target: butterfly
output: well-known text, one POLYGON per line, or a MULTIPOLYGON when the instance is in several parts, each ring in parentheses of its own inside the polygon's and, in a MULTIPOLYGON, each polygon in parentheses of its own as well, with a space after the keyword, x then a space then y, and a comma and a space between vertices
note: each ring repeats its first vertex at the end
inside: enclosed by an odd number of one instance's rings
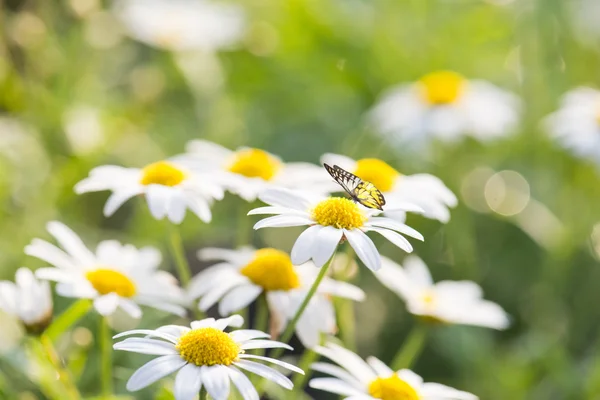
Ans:
POLYGON ((336 165, 332 166, 324 164, 325 168, 338 184, 342 186, 346 192, 350 195, 353 200, 369 208, 378 209, 383 211, 383 207, 386 203, 384 196, 371 182, 366 181, 336 165))

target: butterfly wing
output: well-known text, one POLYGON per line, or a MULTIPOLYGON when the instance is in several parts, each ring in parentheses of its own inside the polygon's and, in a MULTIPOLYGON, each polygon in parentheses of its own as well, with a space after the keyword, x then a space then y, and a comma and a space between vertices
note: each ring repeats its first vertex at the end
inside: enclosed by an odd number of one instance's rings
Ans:
POLYGON ((361 181, 354 190, 353 197, 360 203, 366 207, 371 208, 383 210, 382 206, 386 204, 385 199, 383 195, 371 182, 361 181))
POLYGON ((325 163, 324 166, 327 171, 340 186, 350 195, 354 198, 354 192, 356 188, 362 181, 359 177, 343 169, 336 165, 332 167, 325 163))

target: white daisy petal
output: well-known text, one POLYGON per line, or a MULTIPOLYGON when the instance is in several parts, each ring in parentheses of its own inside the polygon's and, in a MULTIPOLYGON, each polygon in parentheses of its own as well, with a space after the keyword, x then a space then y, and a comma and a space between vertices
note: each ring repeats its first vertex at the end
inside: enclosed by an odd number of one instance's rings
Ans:
POLYGON ((174 387, 174 395, 177 400, 194 400, 200 391, 203 381, 204 376, 201 372, 201 367, 197 367, 196 365, 188 363, 184 366, 181 369, 176 375, 174 387))
POLYGON ((254 225, 253 229, 256 230, 263 228, 270 227, 287 227, 309 225, 313 223, 311 219, 307 217, 298 215, 276 215, 278 216, 269 217, 261 220, 254 225))
POLYGON ((367 384, 377 377, 367 363, 354 353, 338 345, 329 342, 326 347, 318 346, 313 350, 342 366, 358 380, 363 384, 367 384))
POLYGON ((134 187, 115 191, 110 195, 105 204, 103 210, 103 214, 105 217, 109 217, 113 215, 116 210, 128 200, 135 196, 141 192, 141 187, 134 187))
POLYGON ((283 348, 289 350, 293 350, 293 348, 287 344, 275 341, 267 340, 252 340, 241 344, 241 348, 244 350, 256 349, 277 348, 283 348))
POLYGON ((467 392, 461 391, 455 389, 441 384, 435 383, 424 383, 420 391, 422 396, 426 398, 438 398, 442 399, 463 400, 476 400, 479 398, 472 394, 467 392))
POLYGON ((52 221, 47 224, 47 231, 54 236, 57 241, 66 252, 79 262, 85 264, 93 264, 95 257, 87 248, 78 236, 69 228, 65 225, 57 221, 52 221))
POLYGON ((171 331, 179 331, 182 333, 186 333, 190 329, 182 326, 171 325, 163 327, 159 330, 138 329, 122 332, 113 336, 113 339, 139 334, 155 337, 161 338, 168 341, 173 343, 173 344, 177 343, 179 335, 174 335, 168 332, 167 329, 171 331))
POLYGON ((381 268, 381 258, 374 244, 368 236, 358 229, 354 229, 352 230, 344 230, 344 234, 350 244, 360 259, 367 267, 373 271, 376 271, 381 268))
POLYGON ((417 374, 410 370, 406 369, 402 369, 396 372, 396 374, 403 380, 412 386, 416 388, 419 388, 423 383, 423 379, 417 374))
POLYGON ((364 385, 353 376, 344 369, 335 365, 327 363, 318 362, 312 364, 311 367, 314 371, 321 372, 330 375, 343 381, 355 388, 360 390, 364 385))
POLYGON ((293 382, 279 372, 271 368, 258 363, 246 360, 240 360, 233 363, 238 367, 247 370, 272 381, 287 389, 291 390, 293 387, 293 382))
POLYGON ((271 336, 264 332, 258 330, 250 329, 239 329, 241 330, 236 330, 230 333, 230 335, 234 341, 238 342, 238 343, 253 339, 266 338, 270 338, 271 336))
POLYGON ((313 244, 313 261, 317 267, 322 267, 333 255, 343 235, 343 231, 330 226, 326 226, 317 231, 313 244))
POLYGON ((291 208, 295 210, 304 211, 310 207, 310 202, 297 192, 286 189, 271 189, 263 192, 259 195, 259 199, 265 203, 274 206, 281 206, 287 208, 291 208))
POLYGON ((152 184, 147 186, 146 193, 146 198, 150 212, 154 218, 159 220, 164 218, 167 214, 167 207, 169 203, 172 193, 172 189, 164 186, 155 184, 152 184))
POLYGON ((262 287, 255 285, 241 285, 234 288, 222 298, 219 304, 219 315, 228 315, 241 309, 244 308, 254 301, 263 291, 262 287))
POLYGON ((100 315, 106 316, 111 315, 115 311, 118 306, 119 302, 119 296, 115 293, 109 293, 109 294, 98 297, 94 299, 94 307, 100 315))
POLYGON ((244 400, 259 400, 259 396, 256 390, 249 379, 240 371, 236 367, 230 366, 227 370, 232 381, 237 388, 243 399, 244 400))
POLYGON ((319 225, 313 225, 308 228, 301 233, 296 240, 292 249, 291 254, 291 259, 293 264, 297 265, 302 264, 310 260, 313 256, 312 252, 315 247, 315 242, 317 238, 319 232, 323 227, 319 225))
POLYGON ((301 374, 304 375, 304 371, 301 369, 293 365, 273 358, 255 355, 247 354, 240 354, 239 358, 242 359, 256 359, 272 363, 290 370, 301 374))
POLYGON ((229 326, 236 327, 240 327, 243 325, 244 321, 243 317, 240 315, 233 315, 226 318, 219 319, 214 322, 213 327, 220 330, 223 330, 229 326))
POLYGON ((424 239, 420 233, 414 229, 406 225, 394 220, 388 218, 380 217, 372 217, 368 223, 369 227, 370 226, 385 228, 393 230, 414 238, 423 241, 424 239))
POLYGON ((333 393, 341 395, 346 396, 360 395, 362 393, 357 389, 352 387, 345 382, 339 379, 333 378, 314 378, 309 381, 309 387, 316 389, 324 390, 333 393))
POLYGON ((391 369, 387 365, 377 358, 373 356, 371 356, 366 359, 367 363, 371 366, 378 376, 385 377, 391 376, 395 372, 391 369))
POLYGON ((120 342, 114 344, 113 347, 115 350, 119 350, 143 354, 156 355, 162 355, 179 354, 173 344, 157 340, 145 338, 128 338, 120 342))
POLYGON ((408 240, 396 232, 391 230, 379 228, 369 228, 369 231, 373 231, 379 233, 392 243, 397 246, 401 249, 410 254, 413 250, 413 247, 408 240))
POLYGON ((167 206, 167 215, 170 221, 176 224, 180 224, 184 220, 186 211, 186 200, 185 196, 181 193, 174 191, 170 197, 169 202, 167 206))
POLYGON ((202 381, 209 395, 215 400, 227 400, 230 392, 230 387, 229 374, 226 367, 221 365, 217 365, 213 366, 201 366, 202 374, 202 381))
POLYGON ((136 391, 144 388, 164 377, 184 366, 187 361, 182 360, 179 355, 166 355, 148 362, 134 372, 128 381, 126 387, 128 391, 136 391))

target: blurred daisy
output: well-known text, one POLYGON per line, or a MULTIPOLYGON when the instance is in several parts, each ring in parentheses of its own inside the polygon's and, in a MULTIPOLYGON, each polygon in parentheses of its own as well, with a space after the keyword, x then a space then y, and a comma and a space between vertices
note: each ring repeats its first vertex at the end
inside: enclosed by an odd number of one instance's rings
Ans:
POLYGON ((185 149, 192 158, 211 164, 222 171, 227 172, 233 177, 232 184, 228 189, 248 201, 254 201, 260 192, 270 187, 284 187, 309 190, 325 193, 324 186, 329 185, 329 177, 322 167, 313 164, 302 162, 285 163, 278 157, 261 149, 243 147, 233 151, 211 142, 203 140, 194 140, 189 142, 185 149))
POLYGON ((312 364, 311 369, 333 376, 322 378, 314 378, 309 383, 310 387, 326 391, 343 396, 347 399, 358 400, 369 400, 373 399, 392 400, 478 400, 478 397, 470 393, 462 391, 437 383, 424 383, 422 377, 407 369, 402 369, 395 372, 380 360, 375 357, 368 357, 366 362, 354 353, 336 344, 329 343, 325 346, 319 346, 314 349, 317 353, 329 359, 339 365, 320 362, 312 364))
POLYGON ((600 164, 600 91, 595 89, 585 87, 581 87, 571 91, 564 96, 559 110, 549 116, 544 120, 545 128, 558 143, 567 149, 571 151, 577 156, 590 159, 600 164))
POLYGON ((479 140, 483 141, 504 136, 514 130, 519 118, 520 101, 516 96, 487 82, 478 80, 468 80, 457 73, 450 71, 439 71, 428 74, 415 83, 394 88, 388 91, 374 108, 370 116, 375 126, 382 134, 392 136, 398 141, 425 142, 430 135, 445 141, 457 140, 464 135, 470 135, 479 140))
POLYGON ((123 23, 129 35, 133 38, 149 45, 173 51, 197 50, 214 51, 230 48, 239 42, 244 32, 245 19, 243 11, 238 5, 202 0, 120 0, 115 9, 117 16, 123 23))
POLYGON ((104 215, 108 217, 129 199, 139 194, 143 194, 153 217, 160 220, 166 217, 172 222, 178 224, 182 222, 188 208, 204 222, 210 222, 212 217, 210 206, 214 199, 221 200, 225 194, 222 187, 214 182, 226 177, 198 173, 181 161, 166 160, 153 163, 141 168, 128 168, 111 165, 107 165, 94 168, 90 172, 89 176, 76 184, 74 189, 77 194, 108 190, 112 192, 104 207, 104 215))
POLYGON ((305 374, 302 370, 288 363, 271 358, 246 353, 250 349, 281 348, 292 349, 287 344, 264 339, 270 335, 257 330, 238 330, 228 333, 223 330, 229 326, 240 327, 243 323, 243 318, 237 314, 228 318, 215 320, 210 318, 192 322, 191 329, 185 326, 167 325, 154 330, 132 330, 113 336, 117 338, 139 334, 145 336, 141 338, 128 338, 113 345, 114 349, 136 353, 160 356, 145 364, 131 376, 126 386, 128 391, 137 391, 178 370, 175 380, 174 393, 176 400, 192 400, 196 398, 201 388, 204 387, 213 400, 225 400, 229 398, 230 390, 230 380, 235 385, 244 400, 259 400, 259 395, 250 381, 240 369, 251 372, 274 382, 289 390, 294 386, 286 376, 272 368, 252 360, 268 362, 295 372, 305 374))
POLYGON ((347 240, 363 263, 371 270, 378 270, 381 266, 381 257, 373 242, 365 233, 372 231, 378 233, 397 246, 407 252, 412 252, 412 245, 400 233, 423 241, 423 236, 411 227, 392 219, 376 216, 381 211, 364 207, 349 199, 340 197, 312 198, 302 193, 280 188, 267 190, 260 195, 260 199, 270 206, 251 210, 249 214, 275 214, 256 223, 254 229, 270 227, 310 226, 296 240, 291 253, 291 260, 294 265, 300 265, 312 259, 318 268, 323 266, 333 255, 341 240, 347 240))
MULTIPOLYGON (((401 202, 414 204, 422 208, 424 217, 435 219, 445 223, 449 221, 450 217, 449 207, 456 207, 458 198, 444 184, 439 178, 429 174, 403 175, 384 161, 374 158, 361 159, 356 161, 343 155, 328 153, 321 156, 321 162, 331 165, 336 165, 356 175, 363 180, 373 183, 384 195, 388 206, 401 202)), ((384 215, 404 221, 405 217, 405 212, 386 211, 384 215)), ((341 188, 334 181, 331 192, 337 192, 341 188)))
MULTIPOLYGON (((282 251, 270 248, 257 249, 247 248, 232 250, 207 248, 198 252, 199 258, 204 261, 211 260, 224 260, 195 276, 187 291, 191 298, 203 297, 198 305, 203 312, 219 301, 219 314, 228 315, 247 306, 264 292, 271 313, 273 330, 278 334, 282 333, 288 323, 294 316, 317 277, 318 270, 311 262, 294 267, 288 254, 282 251)), ((366 297, 361 289, 350 284, 325 277, 318 288, 317 295, 312 298, 296 325, 296 334, 305 347, 314 347, 320 342, 320 333, 334 334, 337 330, 335 314, 331 296, 336 296, 361 301, 366 297)))
POLYGON ((15 278, 15 283, 8 281, 0 281, 0 309, 9 314, 19 319, 28 332, 33 333, 40 333, 48 326, 51 321, 53 313, 53 305, 51 292, 48 282, 44 281, 38 281, 31 270, 24 268, 19 268, 16 273, 15 278))
POLYGON ((89 250, 75 233, 62 223, 54 221, 47 224, 47 229, 63 249, 41 239, 34 239, 25 249, 25 253, 49 263, 54 267, 39 268, 36 272, 37 278, 58 282, 56 289, 57 293, 65 297, 93 299, 94 306, 98 313, 105 316, 112 315, 119 307, 136 320, 142 316, 140 304, 179 315, 185 315, 185 309, 179 305, 184 301, 184 296, 174 277, 167 272, 158 270, 161 260, 160 251, 150 247, 138 249, 131 245, 122 245, 118 241, 110 240, 99 242, 95 254, 89 250))
POLYGON ((382 284, 400 296, 406 303, 408 311, 413 314, 435 321, 450 324, 460 324, 480 326, 496 329, 507 329, 510 323, 508 315, 498 304, 483 299, 482 289, 476 283, 469 281, 442 281, 435 284, 432 279, 427 267, 421 259, 415 256, 405 258, 404 268, 387 258, 383 257, 382 268, 375 274, 382 284))

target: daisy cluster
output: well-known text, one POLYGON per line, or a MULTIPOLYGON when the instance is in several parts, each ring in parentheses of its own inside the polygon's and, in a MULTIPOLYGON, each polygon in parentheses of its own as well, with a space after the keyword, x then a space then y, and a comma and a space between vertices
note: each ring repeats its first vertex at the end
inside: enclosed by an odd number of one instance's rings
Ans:
POLYGON ((45 330, 55 331, 49 282, 56 282, 55 291, 58 295, 87 302, 114 330, 120 330, 115 315, 124 313, 132 321, 140 321, 146 306, 174 315, 180 321, 193 313, 199 317, 184 324, 168 325, 153 329, 133 329, 115 335, 114 350, 158 356, 133 372, 126 386, 129 391, 138 391, 176 371, 172 392, 177 400, 193 399, 203 389, 215 400, 228 399, 234 386, 243 399, 258 399, 265 386, 245 375, 251 372, 291 391, 303 379, 291 381, 284 372, 308 373, 281 358, 283 350, 292 350, 288 343, 294 333, 306 351, 313 351, 339 365, 318 362, 304 367, 330 376, 311 379, 308 386, 353 398, 378 399, 475 399, 474 395, 438 384, 426 383, 405 365, 389 367, 372 356, 365 361, 335 342, 338 329, 335 302, 369 301, 364 291, 334 271, 345 271, 354 255, 387 287, 400 296, 410 312, 426 323, 437 325, 463 324, 503 329, 510 325, 506 314, 499 305, 483 299, 481 288, 476 283, 467 281, 434 283, 424 262, 414 255, 405 259, 404 267, 381 254, 373 239, 376 234, 408 254, 414 250, 410 239, 425 240, 420 233, 406 224, 406 213, 414 213, 445 223, 458 200, 439 178, 428 174, 404 175, 383 160, 375 158, 353 159, 339 154, 325 153, 320 162, 333 164, 378 187, 387 202, 378 210, 337 194, 343 189, 322 166, 306 163, 288 163, 263 149, 244 147, 232 150, 206 140, 194 140, 187 144, 185 153, 136 168, 108 165, 96 167, 74 187, 76 193, 110 191, 102 212, 108 217, 131 198, 142 197, 155 220, 167 219, 173 229, 187 217, 199 223, 211 223, 211 208, 229 192, 247 202, 265 202, 247 214, 267 216, 255 223, 254 229, 304 227, 290 250, 251 247, 248 243, 236 248, 201 248, 197 253, 198 260, 214 264, 192 277, 175 239, 173 247, 182 287, 174 275, 161 269, 162 256, 159 250, 103 239, 93 250, 70 228, 58 221, 48 222, 47 229, 53 240, 33 239, 24 252, 48 265, 34 271, 19 269, 15 283, 0 282, 0 307, 18 318, 29 332, 45 335, 45 330), (251 306, 254 311, 253 326, 243 324, 251 306), (204 312, 216 312, 221 318, 202 318, 204 312), (345 245, 348 252, 334 261, 336 253, 345 245), (265 349, 273 349, 271 358, 264 355, 265 349), (227 327, 242 328, 228 332, 227 327))

